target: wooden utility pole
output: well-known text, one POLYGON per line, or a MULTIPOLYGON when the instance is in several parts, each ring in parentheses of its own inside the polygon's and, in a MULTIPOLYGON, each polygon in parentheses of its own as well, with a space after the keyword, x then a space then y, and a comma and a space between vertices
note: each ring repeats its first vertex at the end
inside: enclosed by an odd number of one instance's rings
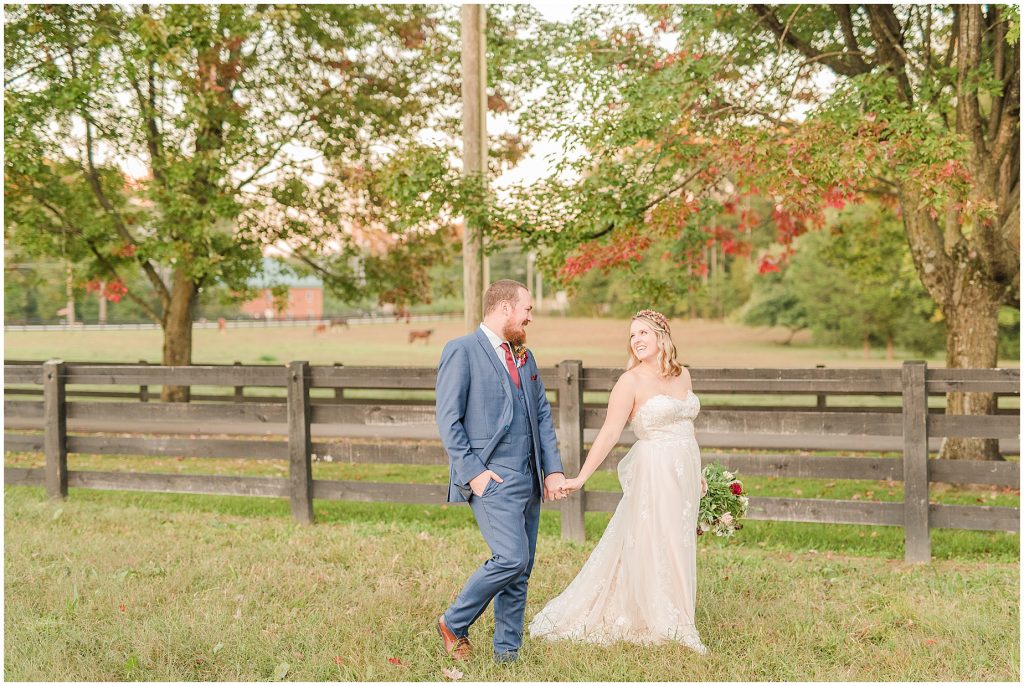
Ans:
POLYGON ((107 324, 107 300, 105 296, 106 286, 106 281, 101 281, 98 293, 97 294, 99 307, 98 320, 98 324, 107 324))
MULTIPOLYGON (((463 167, 465 176, 478 176, 485 184, 487 155, 486 106, 485 6, 478 4, 465 4, 461 6, 463 130, 463 167)), ((483 280, 483 256, 482 227, 478 220, 467 218, 463 240, 464 299, 464 323, 468 333, 477 327, 482 318, 483 280)))
POLYGON ((68 259, 66 266, 66 309, 67 324, 72 325, 76 323, 75 316, 75 308, 73 286, 73 274, 71 261, 68 259))

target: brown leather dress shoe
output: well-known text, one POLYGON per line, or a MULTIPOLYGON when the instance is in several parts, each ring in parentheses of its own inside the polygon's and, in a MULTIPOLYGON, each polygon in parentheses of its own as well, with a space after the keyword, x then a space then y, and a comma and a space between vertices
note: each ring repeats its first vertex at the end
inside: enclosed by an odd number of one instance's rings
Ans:
POLYGON ((465 637, 459 638, 445 625, 443 614, 437 622, 437 630, 442 639, 446 654, 455 660, 464 660, 468 659, 472 651, 472 647, 469 639, 465 637))

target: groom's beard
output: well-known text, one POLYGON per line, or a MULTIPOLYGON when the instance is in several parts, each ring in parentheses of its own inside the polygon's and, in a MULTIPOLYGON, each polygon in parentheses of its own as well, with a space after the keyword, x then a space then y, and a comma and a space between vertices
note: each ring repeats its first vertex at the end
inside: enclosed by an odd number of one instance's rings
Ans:
POLYGON ((521 324, 517 326, 511 323, 507 323, 503 328, 502 334, 506 341, 507 341, 514 346, 520 346, 525 345, 526 337, 525 327, 521 324))

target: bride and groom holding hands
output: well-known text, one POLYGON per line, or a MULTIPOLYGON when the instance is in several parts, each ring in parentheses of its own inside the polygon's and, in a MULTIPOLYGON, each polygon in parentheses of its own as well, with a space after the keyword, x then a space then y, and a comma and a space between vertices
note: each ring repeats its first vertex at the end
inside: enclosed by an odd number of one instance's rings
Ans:
POLYGON ((535 359, 525 347, 526 327, 531 322, 533 303, 528 289, 514 280, 491 283, 484 296, 484 320, 475 332, 448 342, 442 353, 436 381, 436 419, 450 463, 449 502, 468 502, 492 555, 474 572, 436 624, 445 650, 453 659, 465 659, 473 652, 468 630, 493 602, 495 621, 493 644, 495 661, 515 661, 522 643, 528 581, 534 565, 541 500, 561 499, 581 487, 606 458, 629 422, 638 440, 617 467, 624 494, 598 545, 573 581, 531 620, 530 636, 608 644, 621 640, 641 644, 676 641, 703 655, 706 651, 694 624, 697 514, 701 495, 701 459, 692 424, 700 408, 687 371, 678 363, 667 319, 653 310, 641 310, 631 320, 628 339, 629 363, 610 394, 606 419, 577 476, 567 479, 563 471, 549 405, 535 359))

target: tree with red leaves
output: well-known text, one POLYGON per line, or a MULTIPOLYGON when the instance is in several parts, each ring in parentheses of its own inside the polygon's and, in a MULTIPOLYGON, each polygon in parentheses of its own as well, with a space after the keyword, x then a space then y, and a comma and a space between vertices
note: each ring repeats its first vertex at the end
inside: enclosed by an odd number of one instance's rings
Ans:
MULTIPOLYGON (((501 229, 547 251, 547 263, 569 280, 591 268, 632 261, 639 246, 672 241, 680 284, 700 270, 700 245, 717 218, 756 196, 774 203, 770 216, 746 216, 735 234, 725 238, 731 251, 757 230, 772 229, 782 252, 759 257, 762 274, 780 269, 801 233, 823 226, 826 214, 871 195, 900 214, 919 278, 948 324, 947 366, 981 368, 996 366, 998 309, 1005 304, 1019 309, 1019 18, 1015 7, 999 5, 915 6, 869 5, 647 5, 636 7, 590 7, 567 26, 546 26, 545 95, 521 117, 525 130, 552 130, 572 154, 552 177, 519 195, 500 223, 501 229)), ((996 408, 992 393, 950 393, 946 407, 949 413, 988 414, 996 408)), ((954 458, 998 458, 995 440, 949 439, 943 456, 954 458)))

